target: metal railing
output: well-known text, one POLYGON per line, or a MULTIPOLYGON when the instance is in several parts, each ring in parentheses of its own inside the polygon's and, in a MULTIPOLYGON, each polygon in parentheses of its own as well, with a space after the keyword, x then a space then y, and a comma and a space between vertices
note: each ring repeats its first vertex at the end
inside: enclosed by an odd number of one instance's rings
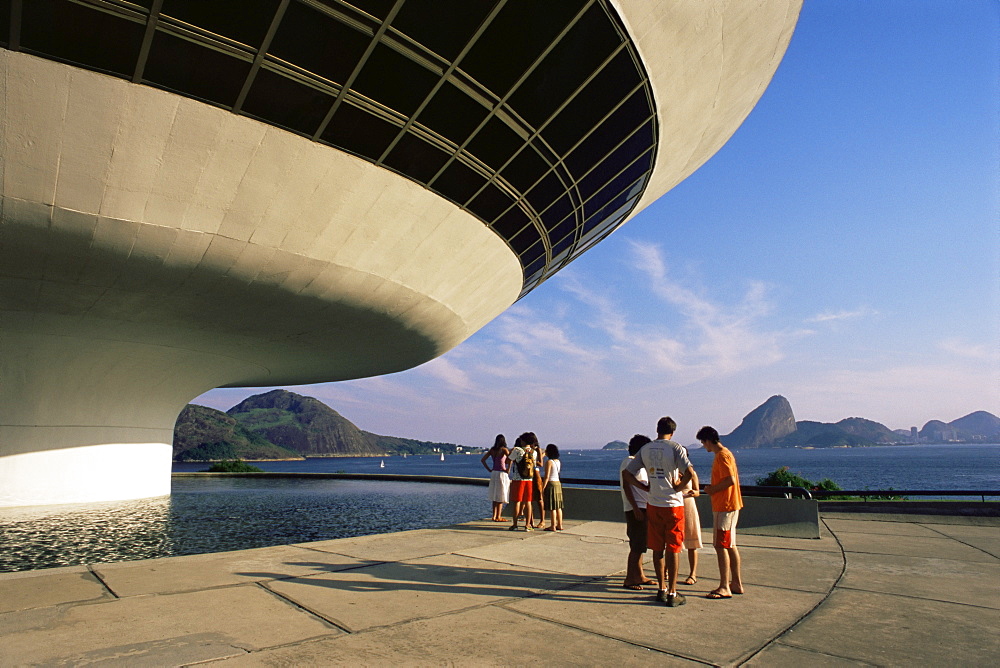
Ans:
MULTIPOLYGON (((874 500, 904 500, 899 497, 921 496, 928 497, 980 497, 985 504, 987 497, 1000 498, 1000 490, 898 490, 894 489, 880 490, 809 490, 802 487, 741 485, 741 495, 758 497, 815 499, 820 500, 832 497, 860 497, 863 501, 874 500)), ((352 473, 275 472, 243 473, 224 473, 187 472, 172 475, 184 477, 193 477, 219 475, 234 477, 278 478, 326 478, 407 482, 420 482, 487 486, 489 478, 425 475, 352 473)), ((603 479, 561 478, 562 484, 599 487, 619 487, 619 481, 603 479)))
POLYGON ((812 497, 822 498, 846 496, 861 497, 864 501, 873 500, 906 500, 900 497, 920 496, 931 497, 980 497, 982 502, 986 503, 986 497, 995 497, 1000 499, 1000 491, 994 490, 903 490, 890 489, 886 490, 811 490, 812 497))

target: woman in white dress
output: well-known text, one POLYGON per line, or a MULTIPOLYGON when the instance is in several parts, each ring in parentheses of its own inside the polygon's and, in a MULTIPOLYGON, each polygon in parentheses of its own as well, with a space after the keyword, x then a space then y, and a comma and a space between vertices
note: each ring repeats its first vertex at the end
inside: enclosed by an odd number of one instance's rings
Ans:
POLYGON ((488 494, 491 501, 493 514, 492 521, 497 522, 509 521, 501 516, 504 505, 508 503, 510 482, 508 473, 509 465, 507 458, 509 454, 505 438, 501 433, 496 438, 493 447, 482 457, 481 462, 490 474, 489 492, 488 494))

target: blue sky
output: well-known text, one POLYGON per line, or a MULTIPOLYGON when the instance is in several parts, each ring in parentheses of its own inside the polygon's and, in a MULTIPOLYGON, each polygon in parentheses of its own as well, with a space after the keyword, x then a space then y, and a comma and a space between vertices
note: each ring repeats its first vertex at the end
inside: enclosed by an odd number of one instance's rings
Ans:
MULTIPOLYGON (((534 430, 542 441, 569 447, 599 447, 611 440, 652 432, 659 415, 672 415, 679 423, 678 440, 687 444, 704 423, 728 434, 748 412, 776 393, 788 397, 798 420, 834 421, 857 415, 895 428, 921 427, 929 419, 951 420, 980 409, 1000 415, 1000 3, 995 0, 806 0, 788 52, 761 101, 732 139, 704 167, 450 353, 415 369, 379 378, 287 388, 323 400, 362 428, 376 433, 487 446, 495 434, 534 430)), ((193 401, 225 410, 261 388, 213 390, 193 401)))

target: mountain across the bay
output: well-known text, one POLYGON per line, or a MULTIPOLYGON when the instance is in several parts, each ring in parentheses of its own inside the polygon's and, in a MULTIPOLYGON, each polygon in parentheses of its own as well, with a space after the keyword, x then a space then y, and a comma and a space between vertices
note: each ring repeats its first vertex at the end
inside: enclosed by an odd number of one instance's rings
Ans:
POLYGON ((880 423, 857 417, 846 418, 835 423, 826 423, 811 421, 796 421, 789 400, 776 394, 749 413, 737 428, 720 439, 730 448, 790 447, 847 447, 925 443, 1000 442, 1000 418, 985 411, 978 411, 947 423, 936 420, 928 421, 921 430, 892 430, 880 423))
POLYGON ((470 450, 459 445, 380 435, 362 430, 329 406, 314 398, 282 390, 273 390, 263 394, 251 396, 225 412, 197 405, 189 405, 181 412, 174 427, 174 461, 215 461, 225 459, 263 460, 300 459, 305 457, 372 456, 392 454, 456 453, 470 450))

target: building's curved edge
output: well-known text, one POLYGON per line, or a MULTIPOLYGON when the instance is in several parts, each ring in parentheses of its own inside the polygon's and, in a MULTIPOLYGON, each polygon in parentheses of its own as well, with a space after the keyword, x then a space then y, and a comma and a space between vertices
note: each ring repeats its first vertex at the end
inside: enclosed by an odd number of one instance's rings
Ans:
POLYGON ((802 0, 765 0, 754 2, 709 3, 692 0, 661 2, 654 0, 611 0, 631 35, 649 76, 659 116, 659 147, 653 175, 632 217, 694 172, 723 146, 748 116, 770 82, 788 46, 801 9, 802 0))

